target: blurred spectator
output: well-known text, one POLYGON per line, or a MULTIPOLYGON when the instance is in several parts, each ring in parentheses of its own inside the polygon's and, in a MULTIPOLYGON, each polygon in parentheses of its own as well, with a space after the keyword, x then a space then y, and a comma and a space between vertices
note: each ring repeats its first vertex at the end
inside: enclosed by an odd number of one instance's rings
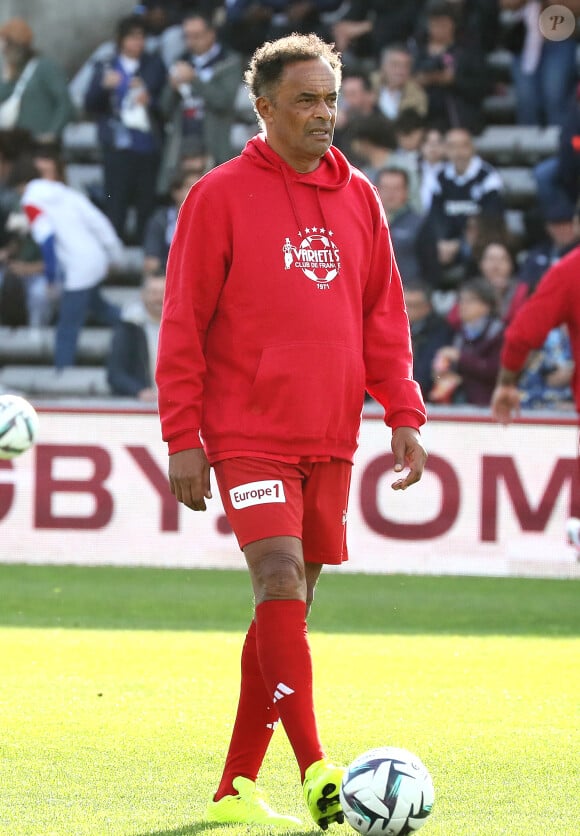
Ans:
POLYGON ((210 20, 198 14, 185 17, 182 25, 187 49, 170 68, 168 81, 163 92, 161 103, 162 110, 167 122, 167 129, 160 185, 160 192, 165 191, 169 180, 178 163, 183 138, 194 137, 203 142, 212 155, 214 164, 220 164, 231 158, 235 153, 231 143, 231 131, 234 118, 234 103, 242 78, 242 69, 240 56, 226 49, 217 39, 217 32, 210 20))
POLYGON ((471 257, 471 250, 466 236, 468 220, 474 216, 492 216, 503 220, 502 181, 497 171, 476 154, 470 133, 464 129, 452 129, 445 136, 445 148, 448 159, 435 181, 429 220, 438 241, 439 264, 446 270, 455 267, 455 274, 449 273, 448 277, 451 284, 464 277, 466 265, 471 257))
POLYGON ((439 316, 433 309, 429 287, 422 283, 412 282, 404 285, 404 297, 410 324, 413 355, 413 376, 421 388, 424 398, 427 397, 433 385, 433 373, 432 369, 434 357, 439 349, 450 344, 453 337, 452 329, 443 317, 439 316))
POLYGON ((20 203, 18 195, 8 184, 9 175, 16 160, 24 153, 31 153, 34 143, 30 132, 19 128, 8 130, 0 130, 0 249, 5 246, 9 237, 6 230, 6 222, 11 212, 19 209, 20 203))
MULTIPOLYGON (((577 42, 575 37, 555 41, 544 37, 539 27, 539 18, 542 10, 553 3, 548 0, 500 0, 500 5, 503 10, 511 13, 512 23, 510 40, 507 45, 513 53, 512 72, 515 87, 517 120, 520 124, 533 125, 562 125, 572 98, 577 76, 576 58, 577 42)), ((576 14, 580 14, 580 4, 575 0, 564 3, 576 14)))
MULTIPOLYGON (((202 14, 212 16, 220 7, 219 0, 185 0, 185 2, 164 2, 164 0, 146 0, 146 2, 136 5, 133 10, 133 14, 142 16, 145 34, 145 52, 158 54, 168 69, 184 50, 185 46, 181 22, 185 13, 196 11, 202 14)), ((80 112, 84 109, 86 96, 97 63, 109 63, 114 60, 116 53, 116 44, 114 39, 110 39, 98 45, 76 73, 69 84, 69 91, 75 105, 80 112)))
POLYGON ((160 206, 154 213, 147 224, 143 243, 144 257, 144 263, 143 270, 145 275, 157 274, 165 272, 170 245, 174 234, 179 209, 189 190, 205 173, 205 168, 200 166, 196 172, 191 168, 183 170, 175 175, 171 185, 172 204, 168 206, 160 206))
POLYGON ((154 377, 158 340, 165 286, 165 274, 155 273, 143 278, 140 300, 129 305, 122 311, 121 316, 114 328, 112 342, 107 364, 107 378, 113 393, 121 396, 134 397, 143 402, 156 402, 157 394, 154 377))
POLYGON ((520 279, 527 284, 530 292, 534 291, 543 276, 549 268, 580 243, 580 230, 578 220, 568 201, 555 201, 545 208, 545 225, 546 237, 539 243, 529 249, 519 272, 520 279))
MULTIPOLYGON (((500 28, 500 19, 499 0, 446 0, 454 13, 457 25, 457 40, 461 45, 469 48, 473 45, 486 54, 498 48, 500 28)), ((427 15, 426 10, 421 14, 416 31, 416 36, 420 41, 427 29, 427 15)))
POLYGON ((560 145, 557 160, 556 181, 558 186, 565 191, 569 200, 574 206, 578 205, 580 197, 580 82, 577 87, 560 135, 560 145))
MULTIPOLYGON (((478 260, 478 271, 480 276, 489 282, 495 293, 497 314, 505 325, 509 324, 517 311, 527 298, 529 291, 528 285, 517 277, 516 264, 513 256, 507 244, 500 240, 492 240, 485 245, 478 260)), ((457 329, 460 325, 458 304, 449 313, 447 320, 457 329)))
POLYGON ((406 43, 412 35, 415 28, 418 15, 422 7, 424 0, 356 0, 351 0, 345 15, 333 26, 333 38, 347 65, 361 63, 377 63, 382 49, 393 43, 406 43))
POLYGON ((517 311, 522 305, 527 297, 529 290, 528 286, 517 278, 515 261, 507 245, 499 241, 487 243, 479 260, 480 275, 489 282, 495 292, 497 313, 505 325, 509 324, 517 311))
POLYGON ((145 53, 145 28, 141 16, 129 16, 120 20, 117 27, 117 50, 112 62, 97 62, 86 96, 85 106, 88 114, 97 118, 100 142, 103 154, 105 209, 118 234, 127 241, 130 237, 127 228, 127 219, 130 207, 134 207, 136 215, 134 241, 142 241, 145 224, 156 206, 156 187, 160 156, 160 122, 158 99, 165 82, 166 70, 158 55, 145 53))
POLYGON ((40 250, 30 235, 29 224, 21 209, 19 194, 7 185, 13 165, 23 151, 31 153, 35 147, 31 134, 23 129, 0 131, 0 323, 14 327, 28 325, 36 326, 45 324, 51 319, 53 306, 48 296, 46 278, 43 273, 44 267, 40 250))
POLYGON ((417 81, 412 78, 412 54, 408 48, 400 44, 394 44, 384 49, 381 56, 380 68, 376 78, 377 97, 378 107, 385 116, 391 120, 395 120, 403 110, 413 110, 421 116, 426 116, 428 108, 428 102, 426 93, 417 81))
POLYGON ((463 45, 470 46, 473 42, 487 54, 498 48, 500 28, 500 15, 499 0, 450 0, 451 4, 457 6, 460 25, 460 38, 463 45))
POLYGON ((34 163, 42 179, 52 180, 65 183, 67 182, 66 171, 66 166, 61 148, 60 143, 36 142, 32 149, 32 155, 34 163))
POLYGON ((178 172, 183 171, 198 177, 207 172, 211 167, 212 161, 204 144, 195 138, 191 137, 183 140, 181 147, 181 153, 178 165, 178 172))
POLYGON ((20 230, 22 235, 17 237, 19 230, 15 228, 14 220, 17 216, 13 212, 3 230, 5 244, 0 251, 0 324, 9 327, 17 327, 27 325, 28 321, 27 303, 24 277, 18 274, 17 270, 12 269, 16 258, 16 264, 21 263, 21 254, 18 250, 20 245, 18 240, 25 234, 25 230, 20 230))
POLYGON ((361 71, 345 71, 340 89, 333 144, 341 150, 355 166, 360 164, 352 148, 352 140, 355 128, 358 121, 372 115, 381 115, 377 103, 377 96, 368 73, 361 71))
POLYGON ((495 293, 488 281, 482 278, 474 278, 464 283, 459 290, 459 311, 460 327, 451 344, 440 349, 434 358, 433 369, 435 383, 429 395, 431 401, 439 403, 466 403, 486 407, 490 401, 500 364, 500 355, 503 337, 503 327, 501 321, 495 314, 496 307, 495 293))
POLYGON ((54 313, 54 300, 49 291, 42 255, 38 246, 31 236, 28 220, 22 211, 10 213, 6 226, 6 232, 10 237, 7 245, 0 254, 0 320, 4 325, 19 326, 29 325, 36 328, 51 323, 54 313))
POLYGON ((409 174, 409 189, 410 203, 416 211, 423 213, 421 197, 421 148, 425 132, 425 123, 423 118, 415 111, 411 109, 404 109, 393 123, 393 129, 397 145, 394 153, 390 159, 390 167, 405 168, 409 174))
POLYGON ((565 325, 550 330, 542 347, 530 355, 518 383, 521 406, 528 409, 548 407, 562 409, 573 408, 573 394, 570 386, 574 373, 574 364, 569 337, 565 325))
POLYGON ((484 126, 482 103, 488 88, 488 77, 483 53, 474 44, 464 48, 457 40, 456 7, 445 0, 436 0, 427 6, 427 31, 425 41, 418 44, 414 67, 414 79, 425 89, 428 99, 428 124, 444 131, 453 127, 461 127, 478 134, 484 126))
POLYGON ((580 194, 580 84, 578 84, 567 113, 560 136, 558 153, 554 156, 545 158, 534 167, 534 173, 537 189, 537 196, 540 209, 545 215, 555 205, 566 207, 564 211, 572 215, 579 202, 580 194))
POLYGON ((226 0, 225 5, 226 18, 222 31, 223 38, 231 48, 248 57, 265 41, 277 39, 295 32, 306 34, 314 32, 324 39, 329 39, 330 29, 326 21, 326 15, 336 11, 341 7, 343 0, 226 0))
POLYGON ((8 183, 20 193, 22 205, 30 223, 33 237, 42 251, 45 275, 55 290, 61 284, 58 320, 55 339, 55 365, 58 370, 74 365, 79 333, 90 312, 100 325, 113 325, 119 317, 119 309, 107 301, 100 292, 99 286, 108 273, 112 264, 120 260, 123 247, 110 222, 84 195, 62 183, 41 179, 31 158, 24 157, 14 163, 8 183))
POLYGON ((142 14, 146 32, 146 51, 158 53, 168 69, 184 49, 183 35, 181 25, 183 11, 181 3, 164 2, 164 0, 146 0, 134 8, 134 13, 137 9, 142 14))
POLYGON ((60 136, 66 125, 73 117, 73 106, 68 91, 66 78, 62 69, 50 59, 37 54, 33 45, 33 32, 25 20, 15 17, 0 26, 0 43, 2 63, 2 75, 0 79, 0 129, 21 128, 27 130, 37 139, 52 140, 60 136))
POLYGON ((435 128, 426 128, 420 150, 419 172, 421 208, 424 212, 428 212, 431 206, 432 196, 436 186, 437 177, 442 170, 446 157, 444 138, 442 132, 435 128))
POLYGON ((436 241, 431 232, 431 228, 425 222, 425 218, 414 210, 409 203, 409 178, 407 170, 389 167, 379 171, 375 181, 388 221, 396 260, 404 283, 420 281, 427 283, 433 288, 438 286, 439 278, 436 241))
POLYGON ((479 262, 484 251, 488 244, 500 242, 510 251, 516 251, 515 243, 516 239, 507 226, 505 214, 480 213, 467 217, 464 239, 466 276, 472 278, 481 274, 479 262))
POLYGON ((377 113, 358 119, 353 123, 351 147, 356 157, 360 167, 370 180, 374 182, 379 171, 389 165, 390 159, 396 149, 397 145, 392 123, 381 114, 377 113))

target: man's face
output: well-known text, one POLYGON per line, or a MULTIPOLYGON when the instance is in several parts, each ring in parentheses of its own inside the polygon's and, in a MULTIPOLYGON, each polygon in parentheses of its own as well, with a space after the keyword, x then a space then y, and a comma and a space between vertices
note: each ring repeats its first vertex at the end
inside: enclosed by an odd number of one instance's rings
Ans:
POLYGON ((362 79, 358 77, 354 76, 344 79, 340 97, 341 104, 348 112, 352 112, 364 115, 372 113, 375 98, 373 92, 366 88, 362 79))
POLYGON ((147 279, 142 290, 142 297, 146 308, 152 318, 156 320, 161 319, 165 286, 165 276, 150 276, 147 279))
POLYGON ((380 176, 377 187, 379 194, 385 210, 388 214, 396 211, 404 206, 408 200, 408 189, 403 175, 397 172, 386 172, 380 176))
POLYGON ((120 45, 121 52, 127 57, 135 59, 139 59, 143 53, 145 48, 145 33, 143 29, 139 28, 135 28, 130 31, 123 39, 120 45))
POLYGON ((429 39, 435 43, 448 44, 453 43, 455 36, 455 25, 453 20, 450 16, 444 15, 428 17, 428 27, 429 39))
POLYGON ((318 165, 320 159, 331 145, 336 117, 338 90, 337 80, 331 66, 322 57, 310 60, 293 62, 285 67, 279 84, 270 95, 257 98, 256 105, 264 126, 268 143, 286 162, 300 172, 313 171, 318 165))
POLYGON ((546 228, 551 239, 556 246, 565 246, 572 242, 577 237, 578 232, 573 221, 562 220, 564 221, 553 222, 549 222, 546 224, 546 228))
POLYGON ((473 156, 474 152, 473 146, 470 134, 466 131, 462 129, 456 129, 448 132, 446 136, 445 147, 446 155, 458 172, 463 173, 467 168, 473 156))
POLYGON ((438 163, 445 159, 445 148, 442 135, 438 130, 430 129, 432 130, 427 131, 421 150, 426 161, 432 164, 438 163))
POLYGON ((207 26, 206 22, 201 18, 191 18, 183 22, 183 33, 187 49, 194 55, 202 55, 208 51, 213 45, 216 39, 214 30, 207 26))
POLYGON ((459 315, 462 323, 469 323, 474 322, 481 318, 490 314, 490 306, 476 294, 470 290, 465 289, 460 292, 458 301, 459 315))
POLYGON ((392 89, 401 89, 406 84, 410 77, 411 71, 411 57, 404 52, 395 51, 386 53, 383 59, 381 67, 381 75, 383 83, 392 89))
POLYGON ((421 320, 428 316, 431 311, 431 305, 426 295, 423 291, 414 289, 404 289, 405 306, 407 310, 409 321, 412 324, 421 320))

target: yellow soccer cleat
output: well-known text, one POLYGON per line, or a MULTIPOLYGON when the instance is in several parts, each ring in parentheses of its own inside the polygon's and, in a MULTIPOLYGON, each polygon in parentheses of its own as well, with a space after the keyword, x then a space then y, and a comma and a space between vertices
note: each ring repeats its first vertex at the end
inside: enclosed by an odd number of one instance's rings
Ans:
POLYGON ((206 813, 206 820, 210 822, 264 825, 276 827, 286 827, 303 824, 297 817, 278 814, 268 805, 262 793, 250 779, 240 776, 233 779, 233 785, 239 794, 225 796, 219 800, 209 802, 206 813))
POLYGON ((339 796, 339 791, 344 771, 343 767, 338 767, 330 763, 325 758, 314 763, 306 770, 303 788, 304 798, 314 821, 322 830, 326 830, 331 822, 342 824, 344 820, 344 814, 341 807, 339 796))

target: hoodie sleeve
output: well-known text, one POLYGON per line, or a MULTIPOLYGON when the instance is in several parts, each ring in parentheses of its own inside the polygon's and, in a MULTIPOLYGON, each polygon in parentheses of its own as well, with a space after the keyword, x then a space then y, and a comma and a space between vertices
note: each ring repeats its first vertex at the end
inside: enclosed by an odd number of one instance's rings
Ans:
POLYGON ((516 313, 505 334, 501 357, 501 365, 511 371, 517 372, 522 369, 531 350, 542 346, 550 330, 566 321, 570 310, 570 300, 574 298, 575 290, 571 288, 571 281, 576 279, 580 257, 580 250, 576 250, 573 255, 562 260, 549 269, 538 285, 533 294, 516 313))
POLYGON ((374 242, 370 271, 363 298, 364 334, 364 354, 367 392, 385 408, 385 423, 393 429, 401 426, 420 427, 426 420, 425 407, 419 386, 413 378, 412 367, 412 355, 409 324, 405 306, 401 279, 394 255, 386 220, 378 195, 373 195, 373 213, 375 217, 374 242))
POLYGON ((193 187, 181 208, 169 255, 163 313, 160 331, 156 374, 159 410, 163 439, 168 442, 170 454, 183 450, 201 446, 200 431, 206 363, 204 353, 206 333, 217 306, 218 300, 227 275, 230 261, 231 229, 222 205, 209 204, 203 188, 193 187))

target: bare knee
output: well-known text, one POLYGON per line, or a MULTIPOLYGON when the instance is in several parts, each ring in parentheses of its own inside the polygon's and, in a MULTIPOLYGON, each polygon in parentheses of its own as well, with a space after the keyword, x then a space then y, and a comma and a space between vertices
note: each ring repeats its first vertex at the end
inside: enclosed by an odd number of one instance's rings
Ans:
POLYGON ((250 566, 256 604, 269 600, 280 600, 289 599, 306 600, 307 591, 303 560, 300 556, 287 551, 272 551, 263 555, 250 566))

